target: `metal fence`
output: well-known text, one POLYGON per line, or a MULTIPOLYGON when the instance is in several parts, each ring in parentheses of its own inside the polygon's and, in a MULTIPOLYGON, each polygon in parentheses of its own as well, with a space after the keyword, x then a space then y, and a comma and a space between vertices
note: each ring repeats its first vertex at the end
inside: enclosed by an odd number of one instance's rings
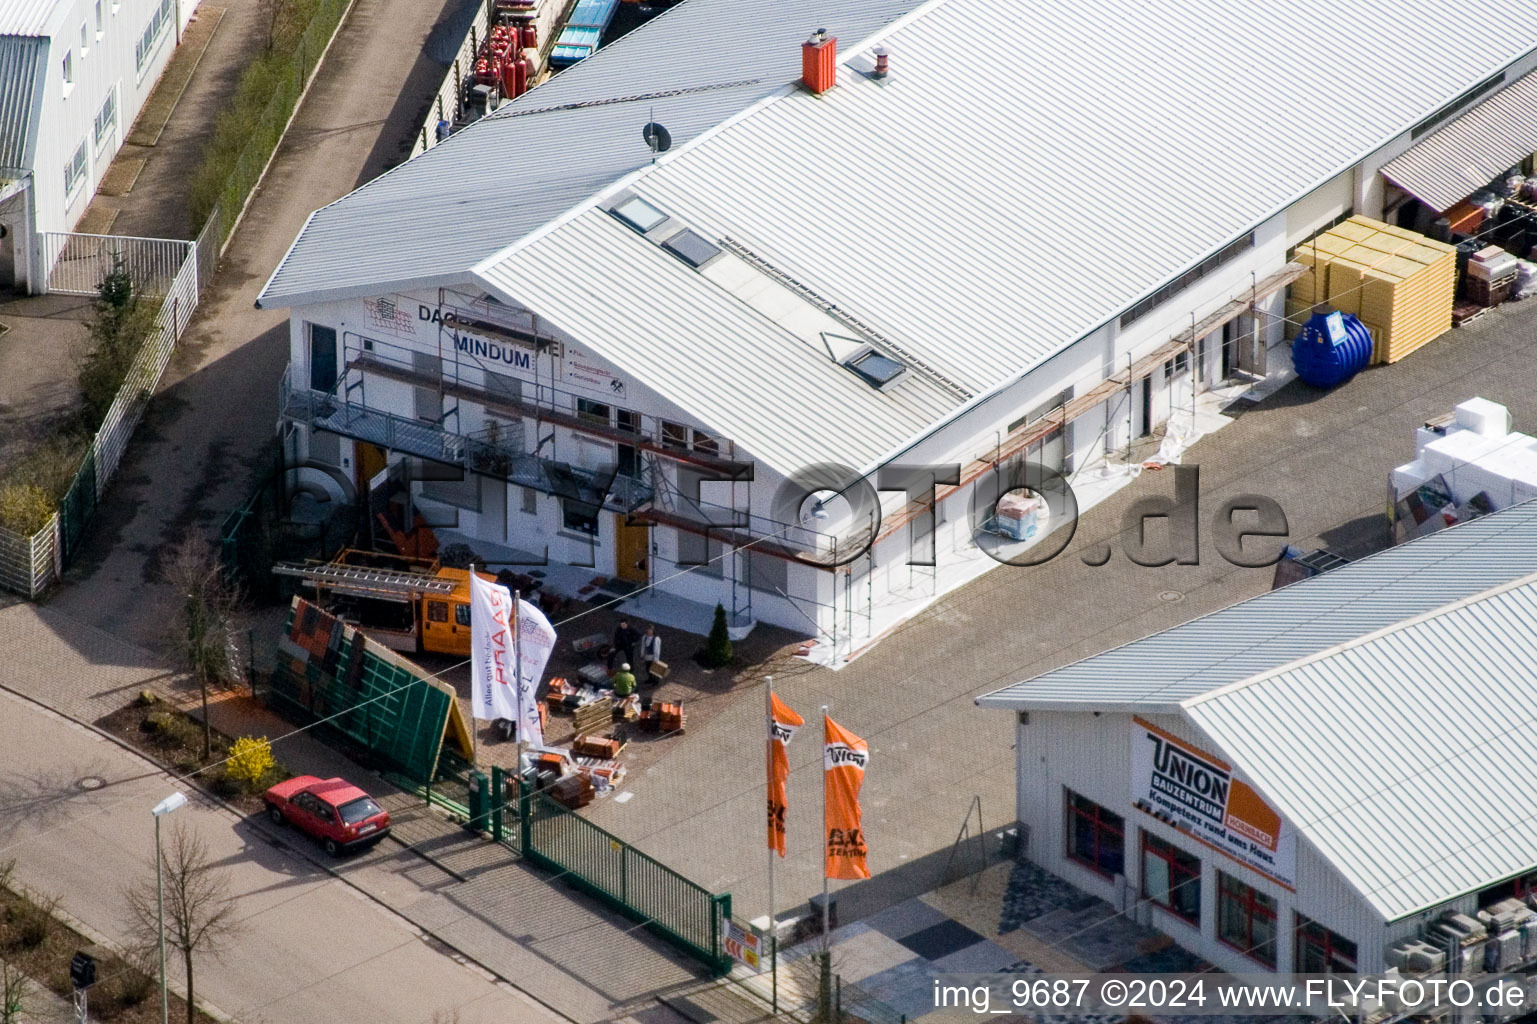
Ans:
POLYGON ((71 294, 95 294, 106 275, 120 268, 128 272, 138 294, 161 300, 154 323, 85 453, 71 485, 61 499, 59 511, 42 529, 29 537, 0 527, 0 587, 34 599, 55 581, 78 552, 87 527, 168 364, 175 347, 199 301, 199 267, 195 242, 49 233, 43 242, 68 258, 68 264, 50 274, 50 289, 71 294), (167 276, 164 261, 169 253, 179 253, 179 265, 167 276), (97 274, 86 288, 87 274, 97 274), (114 247, 101 241, 124 243, 114 247), (56 276, 63 287, 53 286, 56 276))
POLYGON ((30 598, 36 598, 48 587, 61 571, 59 540, 59 516, 56 512, 43 528, 29 536, 0 528, 0 587, 30 598))
POLYGON ((724 950, 724 924, 731 916, 731 895, 715 894, 543 794, 509 784, 509 774, 495 766, 491 776, 491 836, 539 866, 556 873, 576 887, 591 894, 698 959, 718 975, 728 972, 734 960, 724 950))
POLYGON ((181 240, 56 232, 42 232, 40 239, 43 265, 47 272, 45 292, 74 295, 95 296, 103 279, 120 268, 129 274, 136 294, 158 296, 168 294, 181 273, 193 243, 181 240))

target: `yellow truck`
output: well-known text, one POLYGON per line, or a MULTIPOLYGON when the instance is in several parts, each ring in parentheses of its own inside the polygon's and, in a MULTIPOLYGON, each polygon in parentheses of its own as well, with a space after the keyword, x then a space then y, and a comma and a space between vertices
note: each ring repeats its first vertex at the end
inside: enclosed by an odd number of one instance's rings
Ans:
MULTIPOLYGON (((272 569, 276 574, 298 579, 302 585, 313 588, 318 605, 357 626, 369 636, 393 650, 408 653, 429 652, 465 656, 471 652, 469 570, 443 567, 436 561, 348 549, 331 562, 280 563, 272 569)), ((495 576, 480 571, 481 579, 494 583, 495 576)))

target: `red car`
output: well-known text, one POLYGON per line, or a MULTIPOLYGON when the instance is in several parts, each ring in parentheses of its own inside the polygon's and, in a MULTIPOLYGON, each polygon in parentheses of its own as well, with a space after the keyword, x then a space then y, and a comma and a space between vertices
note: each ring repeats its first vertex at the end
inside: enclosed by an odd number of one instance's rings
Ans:
POLYGON ((270 787, 264 795, 269 817, 276 824, 290 823, 320 841, 327 853, 336 856, 347 850, 376 843, 389 833, 390 816, 364 791, 340 778, 323 780, 313 776, 299 776, 270 787))

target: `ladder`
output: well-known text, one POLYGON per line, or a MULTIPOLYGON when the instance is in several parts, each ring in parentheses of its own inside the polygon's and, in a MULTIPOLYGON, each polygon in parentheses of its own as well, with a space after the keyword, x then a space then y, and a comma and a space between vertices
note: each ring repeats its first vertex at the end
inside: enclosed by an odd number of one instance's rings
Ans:
POLYGON ((312 586, 351 596, 405 603, 422 594, 451 594, 456 588, 456 581, 426 575, 421 573, 384 570, 338 564, 310 564, 286 562, 275 565, 272 571, 277 575, 295 577, 312 586))

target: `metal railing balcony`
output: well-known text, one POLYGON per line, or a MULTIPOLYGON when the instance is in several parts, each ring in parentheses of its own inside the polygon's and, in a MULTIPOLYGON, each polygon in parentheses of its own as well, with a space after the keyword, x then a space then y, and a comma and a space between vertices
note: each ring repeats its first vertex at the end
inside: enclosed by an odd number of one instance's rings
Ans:
POLYGON ((288 372, 280 381, 280 415, 288 421, 369 443, 381 448, 455 466, 563 498, 628 513, 651 498, 651 489, 641 480, 543 458, 522 451, 519 445, 459 434, 438 424, 417 420, 345 400, 334 394, 293 387, 288 372))

